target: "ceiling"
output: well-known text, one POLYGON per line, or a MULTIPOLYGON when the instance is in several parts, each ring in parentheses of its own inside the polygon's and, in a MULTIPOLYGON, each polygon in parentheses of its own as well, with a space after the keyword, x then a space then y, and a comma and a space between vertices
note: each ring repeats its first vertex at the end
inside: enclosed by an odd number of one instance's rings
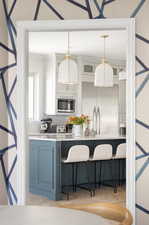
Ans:
MULTIPOLYGON (((80 31, 70 32, 70 50, 71 54, 76 55, 84 55, 89 56, 102 57, 103 55, 103 40, 100 35, 109 35, 109 36, 106 40, 106 54, 107 58, 113 59, 124 60, 126 59, 126 42, 127 40, 126 31, 122 30, 112 30, 110 31, 80 31)), ((63 53, 65 54, 67 50, 68 36, 67 32, 30 32, 29 35, 29 51, 34 53, 47 54, 54 52, 57 53, 63 53)))

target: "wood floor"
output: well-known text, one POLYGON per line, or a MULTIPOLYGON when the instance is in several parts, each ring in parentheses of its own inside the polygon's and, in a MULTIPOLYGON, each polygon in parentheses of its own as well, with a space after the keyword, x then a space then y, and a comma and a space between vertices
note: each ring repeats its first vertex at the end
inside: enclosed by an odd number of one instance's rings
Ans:
MULTIPOLYGON (((114 193, 112 188, 104 186, 97 190, 96 189, 96 194, 94 197, 90 197, 90 196, 89 192, 83 190, 78 191, 75 193, 71 193, 70 195, 70 199, 68 200, 65 199, 65 195, 64 198, 64 199, 60 201, 53 201, 49 200, 46 198, 39 196, 31 194, 31 193, 29 194, 27 204, 30 205, 50 206, 58 206, 66 204, 83 204, 87 203, 104 202, 108 202, 117 203, 125 207, 125 201, 126 197, 125 186, 121 187, 118 188, 118 192, 116 193, 114 193)), ((109 225, 117 225, 120 223, 109 220, 109 225)))
POLYGON ((124 206, 125 206, 125 186, 121 187, 118 188, 118 192, 116 193, 114 193, 112 188, 104 186, 97 190, 96 189, 96 194, 94 197, 90 197, 90 195, 88 191, 81 190, 76 192, 77 193, 71 193, 70 195, 70 199, 68 200, 67 201, 64 195, 64 199, 60 201, 53 201, 49 200, 46 198, 39 196, 31 194, 29 194, 27 204, 30 205, 50 206, 57 206, 61 204, 81 204, 99 202, 107 202, 118 203, 124 206))

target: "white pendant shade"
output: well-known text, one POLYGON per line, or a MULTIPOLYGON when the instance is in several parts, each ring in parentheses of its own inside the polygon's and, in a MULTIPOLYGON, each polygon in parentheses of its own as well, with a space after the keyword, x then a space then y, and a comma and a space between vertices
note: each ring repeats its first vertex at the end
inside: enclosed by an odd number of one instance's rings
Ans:
POLYGON ((104 62, 100 64, 96 67, 95 74, 95 78, 94 85, 98 87, 112 87, 113 85, 113 71, 112 67, 108 64, 104 62))
POLYGON ((109 65, 105 59, 106 58, 105 55, 106 55, 105 52, 105 39, 109 36, 107 35, 102 35, 104 36, 100 36, 104 39, 104 56, 101 64, 98 65, 95 70, 95 76, 94 85, 98 87, 112 87, 113 85, 113 68, 109 65))
POLYGON ((60 63, 59 68, 59 72, 58 81, 59 83, 68 84, 77 84, 78 82, 78 71, 76 62, 69 57, 66 58, 60 63))
POLYGON ((69 38, 70 40, 69 35, 69 31, 68 34, 68 46, 67 53, 64 60, 63 59, 59 66, 58 77, 58 82, 64 84, 71 84, 71 85, 79 83, 78 82, 78 70, 76 62, 74 61, 70 55, 69 38))

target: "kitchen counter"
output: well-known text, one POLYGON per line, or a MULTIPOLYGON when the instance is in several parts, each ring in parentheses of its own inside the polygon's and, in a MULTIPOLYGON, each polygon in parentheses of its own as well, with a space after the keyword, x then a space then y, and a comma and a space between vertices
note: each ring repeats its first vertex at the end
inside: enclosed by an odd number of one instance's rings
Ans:
POLYGON ((126 137, 124 136, 120 136, 104 135, 92 136, 88 136, 74 137, 73 135, 65 134, 42 134, 38 135, 40 134, 36 134, 32 136, 29 136, 29 139, 32 140, 37 140, 54 141, 73 141, 77 140, 75 141, 88 140, 107 140, 111 139, 109 140, 118 139, 126 139, 126 137))

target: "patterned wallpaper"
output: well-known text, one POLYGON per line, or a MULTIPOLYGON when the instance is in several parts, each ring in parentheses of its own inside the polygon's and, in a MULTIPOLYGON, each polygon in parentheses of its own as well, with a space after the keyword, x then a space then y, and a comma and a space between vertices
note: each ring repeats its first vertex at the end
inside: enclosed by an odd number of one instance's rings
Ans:
POLYGON ((16 85, 17 81, 16 68, 16 60, 17 56, 16 41, 17 34, 16 21, 21 20, 27 20, 72 19, 83 19, 88 18, 92 19, 121 18, 125 18, 136 17, 136 214, 137 224, 147 225, 149 217, 148 181, 149 179, 149 144, 148 140, 149 120, 148 94, 149 86, 149 64, 148 60, 149 56, 149 28, 148 24, 149 18, 149 0, 70 0, 1 0, 0 6, 3 12, 1 16, 4 16, 4 22, 0 24, 1 33, 0 34, 0 54, 1 58, 0 67, 0 88, 1 94, 0 103, 3 110, 3 114, 8 115, 8 126, 5 117, 0 116, 0 136, 1 144, 5 138, 9 138, 9 144, 1 145, 0 154, 1 169, 4 175, 8 197, 10 204, 17 204, 17 197, 15 193, 15 185, 14 181, 17 158, 17 141, 16 122, 17 118, 16 105, 16 85), (3 157, 7 152, 12 153, 11 158, 9 161, 10 166, 6 172, 5 168, 5 164, 3 161, 3 157), (7 29, 8 35, 8 45, 2 34, 5 29, 7 29), (9 56, 7 64, 3 58, 6 54, 9 56), (7 88, 7 77, 10 83, 7 88))

